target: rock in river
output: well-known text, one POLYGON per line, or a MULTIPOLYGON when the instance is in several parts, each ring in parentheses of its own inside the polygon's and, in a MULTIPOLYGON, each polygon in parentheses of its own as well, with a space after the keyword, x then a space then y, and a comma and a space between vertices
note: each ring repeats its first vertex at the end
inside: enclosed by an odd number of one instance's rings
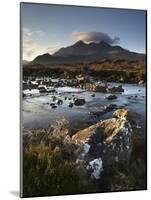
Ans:
POLYGON ((104 106, 104 111, 106 111, 106 112, 114 110, 116 107, 117 109, 117 105, 115 104, 108 104, 104 106))
POLYGON ((107 95, 109 96, 105 96, 105 100, 106 99, 110 100, 117 99, 117 96, 115 95, 107 95))
POLYGON ((118 85, 120 86, 108 87, 106 90, 106 92, 109 93, 120 93, 124 92, 124 88, 123 90, 122 85, 118 85))
POLYGON ((82 99, 78 98, 74 100, 74 104, 77 106, 80 106, 85 104, 85 99, 80 98, 82 99))

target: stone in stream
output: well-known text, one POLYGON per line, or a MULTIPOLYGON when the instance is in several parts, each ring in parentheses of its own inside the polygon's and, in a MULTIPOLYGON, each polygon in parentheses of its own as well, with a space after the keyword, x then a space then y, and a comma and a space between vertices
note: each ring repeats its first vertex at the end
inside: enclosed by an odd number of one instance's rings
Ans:
POLYGON ((117 108, 117 105, 115 104, 108 104, 104 106, 104 111, 108 111, 106 112, 110 111, 115 110, 113 109, 117 108))
POLYGON ((51 95, 50 100, 55 101, 57 100, 57 97, 56 96, 52 96, 51 95))
POLYGON ((94 116, 98 117, 106 112, 104 111, 91 111, 93 112, 89 112, 89 114, 94 116))
POLYGON ((84 105, 86 103, 85 99, 81 98, 78 98, 74 100, 74 105, 79 106, 84 105))
POLYGON ((97 117, 101 116, 101 115, 111 111, 115 109, 116 107, 117 109, 117 105, 115 104, 108 104, 104 106, 103 105, 103 110, 99 111, 95 111, 89 112, 89 114, 97 117))
POLYGON ((80 88, 92 91, 97 92, 101 92, 105 93, 106 91, 107 86, 105 84, 101 83, 96 85, 95 83, 83 83, 79 85, 80 88))
POLYGON ((63 104, 63 100, 59 99, 58 98, 57 103, 58 105, 62 105, 63 104))
POLYGON ((50 107, 53 109, 57 108, 57 107, 55 104, 50 107))
POLYGON ((105 96, 105 100, 106 99, 110 100, 117 99, 117 96, 115 95, 107 95, 109 96, 105 96))
POLYGON ((123 90, 122 85, 118 85, 120 86, 108 87, 106 90, 106 92, 109 93, 120 93, 124 92, 124 88, 123 90))
POLYGON ((69 102, 69 107, 72 108, 73 107, 73 103, 71 102, 69 102))

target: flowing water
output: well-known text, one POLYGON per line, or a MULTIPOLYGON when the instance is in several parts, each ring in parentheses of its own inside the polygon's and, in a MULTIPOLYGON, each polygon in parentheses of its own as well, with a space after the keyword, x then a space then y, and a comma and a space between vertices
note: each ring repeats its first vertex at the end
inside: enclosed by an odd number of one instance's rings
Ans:
MULTIPOLYGON (((135 112, 139 115, 145 118, 146 114, 146 88, 142 86, 135 84, 121 84, 125 91, 121 94, 115 94, 119 98, 112 100, 108 100, 104 98, 107 94, 102 93, 98 92, 92 92, 70 87, 62 87, 56 89, 58 93, 57 95, 52 93, 40 95, 38 90, 27 90, 23 92, 27 94, 32 94, 32 96, 25 97, 23 100, 23 117, 22 115, 23 123, 23 127, 27 129, 34 128, 44 128, 53 123, 57 120, 61 119, 63 117, 67 118, 73 126, 77 126, 82 123, 89 121, 93 121, 94 119, 90 114, 90 112, 97 111, 101 111, 102 107, 103 106, 110 103, 114 103, 118 106, 123 106, 128 109, 135 112), (69 103, 72 102, 75 96, 81 98, 85 98, 86 102, 83 106, 77 106, 69 107, 69 103), (53 94, 63 101, 63 105, 57 105, 57 108, 53 108, 49 105, 52 102, 51 97, 53 94), (95 97, 91 96, 95 93, 95 97)), ((103 119, 112 114, 108 113, 101 116, 100 115, 100 119, 103 119)), ((109 83, 110 86, 119 85, 116 83, 109 83)))

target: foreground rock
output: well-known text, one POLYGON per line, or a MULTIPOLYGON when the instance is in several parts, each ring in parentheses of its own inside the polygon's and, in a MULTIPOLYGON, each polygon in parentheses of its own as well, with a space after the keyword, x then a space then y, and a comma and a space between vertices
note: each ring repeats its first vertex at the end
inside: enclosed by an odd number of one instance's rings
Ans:
POLYGON ((117 109, 113 114, 114 118, 113 118, 98 122, 98 123, 78 132, 74 135, 72 136, 72 140, 81 147, 81 154, 79 154, 79 158, 77 158, 85 161, 86 169, 91 171, 91 177, 98 179, 100 178, 100 174, 103 170, 103 168, 109 167, 117 163, 121 163, 128 164, 131 156, 132 148, 132 130, 130 122, 128 120, 128 111, 125 109, 117 109))
MULTIPOLYGON (((130 122, 129 121, 129 114, 128 110, 124 109, 116 109, 113 114, 114 117, 99 122, 75 133, 72 133, 70 129, 70 122, 63 118, 62 120, 56 121, 56 125, 50 125, 47 130, 42 130, 33 134, 24 134, 24 143, 29 144, 35 144, 41 142, 47 143, 51 148, 51 150, 57 152, 57 151, 61 152, 62 158, 63 160, 72 161, 77 169, 82 173, 88 175, 92 179, 101 179, 101 172, 112 167, 117 165, 118 163, 126 165, 130 163, 129 162, 131 157, 132 147, 132 142, 133 134, 130 122)), ((116 107, 115 106, 110 107, 116 107)))

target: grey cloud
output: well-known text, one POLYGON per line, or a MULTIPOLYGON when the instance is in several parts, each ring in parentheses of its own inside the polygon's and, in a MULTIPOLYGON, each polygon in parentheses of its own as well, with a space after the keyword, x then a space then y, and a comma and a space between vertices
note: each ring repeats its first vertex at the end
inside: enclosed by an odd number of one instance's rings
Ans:
POLYGON ((113 37, 115 38, 110 37, 107 33, 101 32, 74 32, 72 35, 73 40, 76 41, 82 40, 83 41, 86 43, 96 42, 97 43, 103 41, 111 45, 114 44, 115 44, 119 43, 120 39, 119 37, 113 37))

